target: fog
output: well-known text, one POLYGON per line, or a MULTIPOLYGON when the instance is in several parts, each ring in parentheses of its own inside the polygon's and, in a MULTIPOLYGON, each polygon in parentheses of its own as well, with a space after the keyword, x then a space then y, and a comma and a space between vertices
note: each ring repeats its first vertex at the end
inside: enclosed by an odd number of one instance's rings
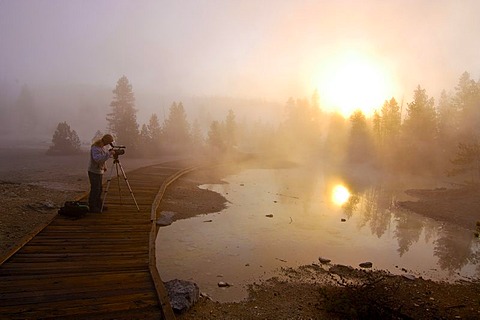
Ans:
MULTIPOLYGON (((247 198, 257 201, 249 212, 260 212, 258 226, 272 222, 257 207, 266 199, 278 208, 284 193, 297 192, 308 200, 295 207, 285 206, 285 225, 290 225, 293 214, 302 214, 315 205, 326 212, 327 194, 336 183, 348 189, 347 217, 372 228, 372 237, 359 237, 347 222, 339 228, 340 216, 332 216, 333 230, 312 214, 310 220, 294 216, 293 228, 303 223, 313 236, 305 242, 315 246, 311 252, 318 257, 318 243, 328 244, 334 255, 361 258, 352 254, 366 254, 356 244, 369 244, 372 238, 379 247, 391 243, 394 236, 399 246, 389 246, 385 252, 397 249, 401 257, 421 237, 438 240, 436 255, 450 273, 478 259, 477 248, 463 230, 460 236, 438 225, 422 228, 416 216, 405 213, 397 216, 390 209, 396 202, 397 193, 410 188, 441 187, 479 181, 480 133, 480 0, 470 0, 89 0, 0 0, 0 154, 8 164, 22 167, 18 170, 4 169, 17 179, 37 180, 37 172, 49 176, 50 182, 62 175, 74 181, 62 164, 85 157, 92 142, 107 132, 114 134, 116 144, 127 146, 125 157, 137 165, 187 157, 231 164, 243 170, 249 158, 259 160, 255 165, 286 171, 263 186, 270 194, 256 192, 254 180, 265 181, 256 171, 245 185, 241 180, 231 184, 249 192, 239 201, 227 199, 233 207, 247 198), (337 250, 325 236, 342 234, 346 250, 337 250), (353 215, 355 207, 367 206, 365 217, 353 215), (435 228, 441 231, 436 239, 427 233, 435 228), (452 252, 469 253, 454 261, 452 252), (57 173, 35 169, 44 164, 57 173), (447 179, 445 172, 455 176, 455 181, 447 179), (23 152, 11 152, 15 145, 23 152)), ((230 241, 245 241, 245 232, 238 239, 217 224, 208 224, 217 228, 230 241)), ((229 252, 227 259, 213 258, 209 261, 227 261, 243 267, 229 252)), ((222 238, 210 234, 209 239, 225 248, 222 238)), ((385 256, 382 267, 397 260, 390 254, 385 256)), ((268 233, 262 229, 250 234, 250 240, 268 233)), ((303 255, 302 250, 287 250, 282 246, 279 251, 303 255)), ((194 251, 164 246, 173 253, 194 251)), ((416 263, 426 259, 420 254, 410 260, 416 263)), ((431 242, 418 252, 434 250, 431 242)), ((238 218, 240 214, 226 214, 224 219, 238 218)), ((253 229, 248 224, 239 231, 253 229)), ((229 221, 228 226, 243 226, 229 221)), ((259 243, 270 243, 259 237, 259 243)), ((258 252, 257 257, 269 256, 258 252)))
MULTIPOLYGON (((136 100, 137 117, 140 127, 155 112, 163 122, 171 104, 175 101, 183 103, 190 121, 200 119, 205 131, 211 120, 221 120, 229 109, 234 109, 238 121, 280 121, 288 98, 309 98, 318 86, 317 79, 323 64, 343 48, 356 48, 381 62, 393 85, 383 98, 409 102, 418 84, 426 89, 428 95, 437 99, 443 89, 452 90, 463 72, 468 71, 474 80, 480 76, 479 44, 476 38, 480 27, 480 21, 476 16, 480 9, 479 1, 263 1, 26 1, 3 0, 0 4, 0 110, 4 125, 18 101, 22 88, 29 88, 39 128, 32 128, 32 134, 41 135, 48 140, 59 121, 67 121, 79 134, 82 141, 88 141, 97 130, 104 130, 113 90, 119 78, 125 75, 132 85, 136 100)), ((14 131, 3 128, 2 135, 9 135, 14 131)), ((324 95, 320 89, 320 105, 324 95)))

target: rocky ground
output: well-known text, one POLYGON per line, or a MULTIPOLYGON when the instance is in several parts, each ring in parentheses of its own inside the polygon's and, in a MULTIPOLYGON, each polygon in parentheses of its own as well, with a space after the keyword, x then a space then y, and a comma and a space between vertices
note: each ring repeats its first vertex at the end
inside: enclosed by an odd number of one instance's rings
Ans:
MULTIPOLYGON (((249 299, 233 303, 219 303, 204 297, 189 311, 178 315, 178 319, 476 319, 480 318, 480 284, 476 282, 461 282, 450 284, 403 276, 395 276, 384 271, 318 263, 294 269, 287 268, 280 271, 277 277, 264 282, 249 284, 249 299)), ((2 210, 0 217, 0 256, 4 256, 8 250, 39 225, 50 220, 65 200, 81 196, 88 188, 88 179, 85 172, 86 164, 85 155, 62 157, 46 157, 41 150, 2 149, 0 153, 0 206, 2 210)), ((404 208, 450 223, 459 224, 474 232, 476 220, 480 220, 480 204, 478 190, 469 188, 461 190, 409 190, 410 194, 418 196, 420 200, 398 203, 404 208)), ((173 185, 166 195, 162 210, 182 212, 182 218, 202 213, 219 211, 226 205, 224 197, 197 187, 201 183, 219 181, 222 175, 221 171, 214 175, 204 172, 193 174, 173 185)), ((147 161, 136 160, 124 165, 126 171, 161 160, 152 159, 147 161)))

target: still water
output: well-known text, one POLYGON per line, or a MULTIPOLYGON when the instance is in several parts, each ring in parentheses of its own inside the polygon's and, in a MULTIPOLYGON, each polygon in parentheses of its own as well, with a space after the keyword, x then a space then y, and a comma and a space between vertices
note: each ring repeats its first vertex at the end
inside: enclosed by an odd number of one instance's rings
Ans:
POLYGON ((402 191, 390 188, 387 183, 362 179, 345 180, 338 175, 325 175, 319 170, 298 167, 283 169, 249 169, 225 178, 226 184, 204 185, 200 187, 221 193, 229 202, 228 208, 220 212, 177 221, 171 225, 160 229, 157 238, 157 263, 162 279, 166 281, 176 278, 196 282, 202 291, 217 301, 237 301, 247 297, 246 284, 272 277, 280 267, 291 267, 318 262, 319 257, 331 259, 333 264, 342 264, 357 267, 359 263, 370 261, 375 269, 384 269, 396 274, 408 273, 436 280, 448 280, 477 278, 480 272, 475 263, 480 256, 480 246, 472 231, 453 226, 401 210, 395 205, 395 201, 408 199, 402 191), (233 285, 227 288, 218 288, 220 280, 233 285))

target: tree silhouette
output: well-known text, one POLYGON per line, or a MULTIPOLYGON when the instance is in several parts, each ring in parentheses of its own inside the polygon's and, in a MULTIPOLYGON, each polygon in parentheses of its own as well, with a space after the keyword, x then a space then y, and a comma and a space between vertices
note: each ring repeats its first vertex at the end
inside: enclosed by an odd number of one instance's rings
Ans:
POLYGON ((438 140, 441 145, 442 158, 447 159, 454 153, 460 139, 459 132, 460 134, 459 128, 459 113, 452 98, 443 90, 440 97, 438 105, 438 140))
POLYGON ((143 124, 141 128, 140 133, 139 139, 141 144, 138 149, 145 155, 149 155, 158 154, 161 149, 161 137, 162 129, 160 126, 157 115, 154 113, 150 118, 148 124, 143 124))
POLYGON ((138 130, 139 126, 136 117, 135 100, 131 85, 126 76, 122 76, 118 81, 116 87, 113 91, 114 96, 113 101, 109 104, 112 108, 112 112, 107 115, 108 129, 115 137, 115 143, 126 145, 135 149, 137 145, 139 133, 138 130))
POLYGON ((464 72, 461 76, 458 84, 456 87, 456 93, 454 97, 454 103, 456 108, 460 114, 462 124, 461 128, 462 140, 467 141, 470 137, 480 135, 480 85, 470 78, 470 74, 468 72, 464 72))
POLYGON ((145 124, 143 124, 140 131, 140 135, 139 138, 142 145, 142 150, 145 149, 150 149, 150 145, 152 141, 151 142, 151 137, 148 128, 149 127, 145 124))
POLYGON ((225 139, 227 147, 230 148, 235 147, 237 144, 237 126, 238 126, 235 119, 235 113, 230 109, 226 117, 225 122, 225 139))
POLYGON ((222 133, 222 128, 221 124, 217 121, 213 121, 210 126, 209 130, 207 134, 207 144, 212 148, 218 151, 224 151, 226 148, 222 133))
POLYGON ((427 96, 426 90, 418 86, 414 93, 414 101, 407 105, 407 116, 402 127, 404 140, 404 156, 408 156, 405 160, 409 169, 413 171, 432 170, 436 169, 436 151, 438 150, 436 142, 437 136, 437 124, 436 111, 434 107, 434 99, 427 96))
POLYGON ((52 140, 53 145, 48 149, 47 154, 52 155, 57 155, 74 154, 79 152, 81 145, 80 140, 75 130, 71 129, 67 122, 62 122, 57 125, 56 131, 54 133, 52 140))
POLYGON ((192 125, 191 136, 192 140, 192 144, 194 151, 198 152, 202 150, 204 146, 205 142, 202 133, 198 120, 195 120, 192 125))
POLYGON ((161 141, 160 142, 162 131, 162 129, 159 122, 158 116, 154 113, 153 113, 150 118, 147 126, 147 130, 150 138, 151 138, 151 142, 154 146, 158 147, 159 146, 161 141))
POLYGON ((451 162, 455 167, 447 172, 451 176, 466 173, 470 173, 472 182, 475 182, 480 176, 480 145, 477 141, 470 143, 459 143, 457 153, 455 157, 451 162))
POLYGON ((357 110, 350 116, 351 127, 348 150, 348 160, 353 163, 359 163, 373 160, 374 158, 373 145, 367 121, 365 116, 361 110, 357 110))
POLYGON ((288 154, 307 155, 318 154, 321 147, 320 141, 322 135, 320 131, 322 129, 320 123, 321 117, 318 105, 318 97, 315 91, 310 103, 309 99, 297 99, 289 98, 285 107, 286 115, 285 120, 280 127, 279 145, 285 148, 284 152, 288 154))
POLYGON ((400 108, 395 98, 391 98, 391 101, 385 102, 381 110, 381 123, 383 139, 384 144, 389 145, 396 144, 400 135, 401 125, 401 119, 400 108))
POLYGON ((400 108, 397 102, 393 97, 389 101, 385 101, 380 111, 380 112, 375 111, 373 117, 373 130, 376 141, 376 145, 378 149, 379 155, 384 165, 388 168, 395 166, 396 159, 398 159, 398 146, 401 129, 401 119, 400 108))
POLYGON ((186 150, 190 145, 191 140, 190 137, 190 126, 187 120, 187 118, 182 102, 178 103, 178 104, 174 102, 171 106, 169 111, 169 115, 164 124, 164 136, 166 141, 171 148, 178 150, 186 150))

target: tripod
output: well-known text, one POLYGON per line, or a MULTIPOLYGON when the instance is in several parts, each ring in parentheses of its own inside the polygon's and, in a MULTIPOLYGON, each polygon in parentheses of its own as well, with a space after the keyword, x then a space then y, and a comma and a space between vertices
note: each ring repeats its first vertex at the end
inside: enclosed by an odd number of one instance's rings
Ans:
POLYGON ((132 197, 136 206, 138 211, 140 211, 140 210, 134 195, 127 178, 124 170, 119 160, 118 155, 114 155, 114 161, 111 169, 109 178, 108 178, 104 196, 102 203, 101 210, 100 209, 101 213, 103 210, 108 191, 110 186, 114 171, 114 167, 115 168, 117 177, 118 187, 120 198, 120 202, 122 202, 121 190, 120 185, 120 181, 119 168, 122 173, 123 177, 132 197))

